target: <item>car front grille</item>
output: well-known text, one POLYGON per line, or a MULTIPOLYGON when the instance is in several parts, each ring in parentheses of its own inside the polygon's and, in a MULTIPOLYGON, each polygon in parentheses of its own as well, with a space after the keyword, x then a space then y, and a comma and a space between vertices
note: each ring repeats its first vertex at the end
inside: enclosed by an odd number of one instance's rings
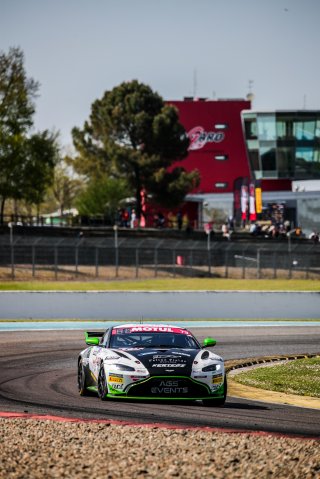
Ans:
POLYGON ((182 377, 162 376, 160 377, 153 377, 141 383, 135 384, 130 387, 127 392, 128 396, 143 397, 154 398, 158 397, 163 398, 199 398, 208 396, 210 393, 209 389, 204 385, 195 382, 187 377, 182 377))

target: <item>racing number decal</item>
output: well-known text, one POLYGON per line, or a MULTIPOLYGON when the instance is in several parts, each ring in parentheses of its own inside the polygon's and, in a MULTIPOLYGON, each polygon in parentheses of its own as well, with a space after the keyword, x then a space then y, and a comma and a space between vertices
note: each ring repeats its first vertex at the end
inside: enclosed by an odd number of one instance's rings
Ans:
POLYGON ((101 360, 100 355, 100 347, 98 347, 94 346, 91 350, 89 359, 89 363, 91 371, 93 372, 96 377, 97 377, 99 370, 101 360))

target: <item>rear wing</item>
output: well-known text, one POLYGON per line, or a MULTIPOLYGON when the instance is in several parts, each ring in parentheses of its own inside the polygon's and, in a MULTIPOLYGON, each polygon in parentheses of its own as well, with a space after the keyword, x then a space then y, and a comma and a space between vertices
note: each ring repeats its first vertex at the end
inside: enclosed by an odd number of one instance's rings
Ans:
POLYGON ((100 338, 102 338, 104 334, 104 331, 100 332, 92 331, 88 331, 86 332, 85 333, 85 340, 86 344, 91 345, 98 345, 100 341, 100 338))

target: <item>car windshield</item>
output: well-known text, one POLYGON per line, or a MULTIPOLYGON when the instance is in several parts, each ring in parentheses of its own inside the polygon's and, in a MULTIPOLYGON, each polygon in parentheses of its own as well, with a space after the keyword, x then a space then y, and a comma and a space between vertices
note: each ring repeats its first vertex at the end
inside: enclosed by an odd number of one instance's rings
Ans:
POLYGON ((114 329, 111 336, 110 344, 110 348, 116 349, 127 348, 177 348, 196 349, 200 349, 200 346, 190 333, 186 334, 162 332, 125 332, 122 330, 118 330, 114 329))

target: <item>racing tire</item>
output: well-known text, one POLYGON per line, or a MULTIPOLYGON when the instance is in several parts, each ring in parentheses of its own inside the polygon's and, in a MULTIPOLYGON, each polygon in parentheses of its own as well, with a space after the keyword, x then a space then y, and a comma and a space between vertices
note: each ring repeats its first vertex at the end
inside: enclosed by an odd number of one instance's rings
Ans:
POLYGON ((78 364, 78 388, 80 396, 89 396, 92 394, 87 389, 86 375, 85 370, 81 359, 78 364))
POLYGON ((108 390, 106 377, 105 372, 103 365, 102 364, 99 371, 98 380, 98 385, 97 383, 98 389, 98 395, 101 400, 105 400, 107 399, 106 395, 108 394, 108 390))
POLYGON ((224 406, 226 400, 227 392, 227 378, 225 374, 224 381, 224 393, 222 398, 214 399, 206 399, 202 400, 202 402, 204 406, 215 407, 220 407, 224 406))

